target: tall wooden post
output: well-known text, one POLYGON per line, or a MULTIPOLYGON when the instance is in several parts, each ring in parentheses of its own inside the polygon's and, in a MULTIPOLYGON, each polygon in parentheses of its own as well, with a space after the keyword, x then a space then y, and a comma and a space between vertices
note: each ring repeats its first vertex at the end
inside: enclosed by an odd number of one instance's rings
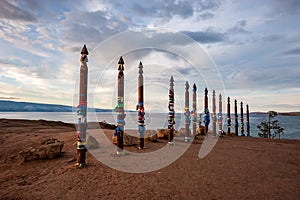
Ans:
POLYGON ((213 135, 216 135, 216 120, 217 122, 216 113, 216 101, 215 94, 215 90, 213 90, 212 95, 212 125, 213 135))
POLYGON ((240 130, 241 128, 240 132, 241 130, 241 135, 244 136, 245 136, 244 131, 244 120, 243 116, 244 118, 243 113, 243 102, 241 102, 241 115, 240 113, 241 117, 240 115, 241 125, 240 130))
POLYGON ((185 132, 186 132, 184 140, 185 142, 189 142, 190 140, 190 120, 191 122, 190 118, 189 103, 189 85, 187 80, 185 86, 185 132))
POLYGON ((168 144, 175 144, 173 143, 174 133, 175 116, 174 105, 174 80, 172 75, 170 79, 169 97, 169 103, 168 110, 169 108, 168 121, 168 127, 169 131, 168 138, 168 144))
POLYGON ((206 134, 207 134, 210 121, 210 116, 208 106, 208 92, 207 88, 205 88, 204 93, 204 122, 206 129, 206 134))
POLYGON ((223 131, 223 127, 222 129, 223 124, 221 123, 223 123, 222 108, 222 96, 220 93, 219 98, 219 106, 218 121, 218 133, 221 137, 223 131))
POLYGON ((118 90, 117 105, 116 109, 117 115, 117 127, 115 133, 117 137, 117 148, 118 146, 117 153, 118 155, 122 155, 123 153, 123 143, 124 127, 125 123, 124 118, 125 118, 124 109, 124 72, 123 74, 124 68, 124 62, 122 57, 121 56, 118 62, 118 72, 119 70, 118 77, 118 90))
POLYGON ((227 135, 231 135, 231 122, 230 107, 230 97, 228 97, 227 102, 227 135))
POLYGON ((81 61, 80 74, 79 95, 79 104, 77 107, 78 126, 77 127, 77 163, 73 165, 76 167, 81 168, 86 166, 86 141, 87 119, 87 95, 88 73, 88 69, 87 65, 88 59, 88 51, 86 47, 86 45, 84 45, 81 52, 81 56, 80 63, 81 61))
POLYGON ((246 125, 247 127, 246 128, 247 136, 250 137, 250 126, 249 111, 249 107, 247 103, 246 108, 246 125))
POLYGON ((142 62, 140 62, 138 67, 139 69, 138 74, 139 72, 138 81, 138 103, 137 107, 138 115, 138 147, 139 149, 143 149, 144 147, 144 134, 145 130, 144 123, 144 101, 143 84, 143 67, 142 62))
POLYGON ((197 93, 196 95, 197 88, 195 83, 194 83, 192 91, 193 92, 193 96, 192 109, 193 107, 192 116, 192 120, 193 124, 192 125, 193 135, 197 135, 197 93))
POLYGON ((235 98, 234 105, 234 111, 235 125, 235 135, 238 136, 238 127, 239 127, 238 123, 238 119, 237 106, 237 101, 235 98))

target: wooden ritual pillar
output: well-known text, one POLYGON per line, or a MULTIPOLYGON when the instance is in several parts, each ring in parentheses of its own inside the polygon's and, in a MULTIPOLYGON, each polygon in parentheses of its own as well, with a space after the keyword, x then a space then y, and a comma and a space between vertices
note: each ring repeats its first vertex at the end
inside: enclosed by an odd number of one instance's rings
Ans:
POLYGON ((185 136, 184 140, 185 142, 189 142, 190 140, 190 120, 191 122, 190 118, 189 103, 189 85, 187 80, 185 86, 185 136))
POLYGON ((231 122, 230 107, 230 97, 228 97, 227 102, 227 135, 231 135, 231 122))
POLYGON ((204 122, 206 130, 206 134, 207 134, 210 121, 210 115, 208 107, 208 92, 207 88, 205 88, 204 93, 204 122))
POLYGON ((115 131, 115 135, 117 136, 117 148, 118 146, 117 153, 118 155, 122 155, 123 153, 123 147, 124 128, 125 124, 124 103, 124 72, 123 74, 124 68, 124 61, 122 57, 121 56, 118 62, 118 90, 117 105, 116 109, 117 115, 117 127, 115 131))
POLYGON ((139 149, 143 149, 144 147, 144 134, 145 130, 144 121, 144 102, 143 83, 143 67, 142 62, 140 62, 138 67, 139 69, 138 74, 139 72, 138 81, 138 103, 137 107, 138 115, 138 147, 139 149))
POLYGON ((238 118, 237 105, 237 101, 235 98, 234 105, 234 112, 235 126, 235 135, 238 136, 238 126, 239 128, 238 122, 238 118))
POLYGON ((174 144, 173 140, 174 136, 174 129, 175 119, 174 102, 174 80, 172 75, 170 79, 169 97, 169 103, 168 107, 169 111, 168 118, 168 127, 169 131, 168 136, 168 144, 174 144))
POLYGON ((216 136, 216 120, 217 122, 216 113, 216 101, 215 94, 215 90, 213 90, 212 95, 212 117, 211 115, 212 121, 212 127, 213 135, 216 136))
POLYGON ((79 103, 77 107, 77 116, 78 120, 77 127, 77 163, 73 166, 78 168, 82 168, 86 166, 86 142, 87 120, 87 95, 88 73, 88 69, 87 65, 88 59, 88 51, 86 47, 86 45, 84 45, 81 51, 81 56, 80 60, 81 64, 80 71, 79 95, 79 103))
POLYGON ((223 126, 222 122, 223 124, 222 108, 222 96, 220 93, 219 98, 219 106, 218 121, 218 134, 221 135, 222 135, 223 130, 222 126, 223 126))
POLYGON ((241 133, 241 136, 245 136, 244 131, 244 118, 243 114, 244 116, 243 111, 243 102, 241 102, 240 106, 241 104, 241 111, 240 116, 241 114, 240 118, 241 122, 241 128, 240 126, 241 131, 240 129, 241 133))
POLYGON ((197 135, 197 93, 196 95, 197 89, 195 82, 193 85, 192 93, 193 91, 193 96, 192 109, 193 107, 192 116, 192 129, 193 135, 197 135))
POLYGON ((247 136, 250 137, 250 126, 249 111, 249 107, 247 103, 246 108, 246 128, 247 136))

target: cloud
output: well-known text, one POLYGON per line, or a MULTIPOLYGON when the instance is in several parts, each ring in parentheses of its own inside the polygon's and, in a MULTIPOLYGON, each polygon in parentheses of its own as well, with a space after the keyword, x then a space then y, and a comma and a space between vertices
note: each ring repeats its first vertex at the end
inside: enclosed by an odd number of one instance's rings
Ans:
POLYGON ((1 97, 0 95, 0 99, 3 100, 16 100, 21 98, 15 97, 1 97))
POLYGON ((245 28, 247 24, 247 20, 243 19, 238 21, 237 21, 234 26, 227 30, 226 33, 227 34, 241 34, 250 33, 243 28, 245 28))
POLYGON ((121 3, 117 1, 105 1, 109 8, 106 10, 111 10, 114 15, 117 16, 121 14, 124 15, 137 26, 141 26, 144 27, 150 24, 156 26, 160 26, 169 22, 175 19, 192 19, 195 14, 198 16, 200 15, 201 18, 206 19, 211 18, 213 14, 211 12, 216 10, 220 7, 221 3, 217 0, 211 1, 204 1, 182 0, 178 1, 170 0, 166 0, 162 1, 160 0, 148 1, 126 0, 121 3))
POLYGON ((284 52, 283 53, 283 54, 288 55, 300 55, 300 47, 295 47, 297 48, 293 48, 284 52))
POLYGON ((114 16, 112 16, 107 11, 98 11, 89 12, 87 11, 71 11, 65 13, 65 19, 60 22, 61 26, 60 33, 62 35, 61 39, 61 43, 67 46, 71 43, 73 44, 80 44, 87 43, 91 49, 104 40, 113 35, 123 31, 128 30, 129 25, 126 20, 125 22, 114 16))
POLYGON ((199 18, 203 19, 201 20, 205 20, 212 19, 214 16, 215 15, 209 12, 205 12, 205 13, 199 15, 199 18))
POLYGON ((262 41, 275 42, 280 40, 284 38, 282 35, 276 34, 272 34, 270 35, 269 35, 262 37, 262 41))
POLYGON ((214 0, 210 1, 198 1, 197 4, 200 9, 198 9, 202 11, 211 10, 215 10, 219 8, 221 4, 222 3, 218 0, 214 0))
POLYGON ((285 1, 281 0, 273 0, 269 5, 270 8, 269 15, 273 15, 273 16, 277 15, 281 15, 284 14, 289 15, 300 14, 300 1, 298 0, 289 0, 285 1))
POLYGON ((183 34, 185 34, 193 39, 198 42, 203 43, 212 43, 221 42, 225 40, 225 34, 220 32, 218 32, 214 30, 211 28, 208 29, 204 31, 194 31, 196 32, 188 31, 182 31, 183 34))
POLYGON ((6 64, 13 65, 21 67, 27 67, 29 66, 27 62, 26 64, 23 60, 21 60, 17 58, 7 57, 5 58, 0 58, 0 64, 6 64))
POLYGON ((0 17, 3 18, 7 19, 16 20, 27 22, 36 22, 37 20, 35 16, 34 16, 30 13, 12 4, 5 0, 1 0, 3 1, 0 1, 0 17))
POLYGON ((193 7, 189 1, 178 1, 178 2, 171 0, 167 0, 163 1, 155 1, 152 3, 137 1, 133 1, 131 4, 131 1, 123 4, 123 7, 125 7, 129 8, 130 12, 135 15, 145 18, 146 17, 163 18, 170 19, 174 16, 176 15, 183 18, 187 18, 193 15, 194 12, 193 7))

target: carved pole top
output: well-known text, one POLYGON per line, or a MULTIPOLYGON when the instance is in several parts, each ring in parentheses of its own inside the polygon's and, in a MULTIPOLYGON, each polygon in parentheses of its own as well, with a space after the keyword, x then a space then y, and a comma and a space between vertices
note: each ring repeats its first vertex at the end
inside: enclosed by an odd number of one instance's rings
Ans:
POLYGON ((230 103, 230 97, 228 97, 227 100, 228 103, 230 103))
POLYGON ((82 47, 81 54, 89 55, 87 54, 89 54, 87 48, 85 44, 84 43, 83 49, 82 47))
POLYGON ((173 76, 171 76, 170 81, 170 86, 174 86, 174 81, 173 76))
POLYGON ((241 108, 243 106, 243 102, 241 102, 241 108))
POLYGON ((207 88, 206 87, 204 91, 206 96, 207 96, 208 92, 207 88))
POLYGON ((80 62, 88 62, 87 55, 89 54, 85 44, 84 45, 81 51, 81 55, 80 62))
POLYGON ((237 100, 235 99, 234 103, 235 101, 235 105, 237 105, 237 100))
POLYGON ((189 88, 189 84, 187 80, 185 86, 186 86, 185 89, 188 90, 189 88))
POLYGON ((219 100, 222 101, 222 96, 223 95, 219 94, 219 100))
POLYGON ((118 62, 119 65, 118 69, 119 71, 123 71, 124 70, 124 66, 122 65, 124 65, 124 61, 122 57, 123 56, 121 56, 118 62))
POLYGON ((212 95, 213 93, 213 97, 215 97, 215 90, 213 90, 212 95))
POLYGON ((196 84, 194 82, 193 87, 193 92, 196 92, 197 90, 196 84))
POLYGON ((141 74, 143 73, 143 66, 141 60, 138 67, 139 69, 138 73, 141 74))

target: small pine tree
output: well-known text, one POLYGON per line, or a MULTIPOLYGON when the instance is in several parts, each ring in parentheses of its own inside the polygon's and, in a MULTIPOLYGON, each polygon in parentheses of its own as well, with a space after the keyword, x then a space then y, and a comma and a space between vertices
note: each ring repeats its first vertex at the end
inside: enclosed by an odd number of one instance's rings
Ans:
POLYGON ((283 134, 284 134, 284 128, 281 127, 279 122, 277 119, 273 120, 276 115, 277 117, 277 112, 273 111, 269 111, 268 114, 268 122, 267 120, 263 120, 257 127, 259 129, 259 133, 257 134, 261 137, 268 138, 274 138, 278 135, 280 140, 280 135, 283 134))
POLYGON ((257 127, 260 131, 258 134, 259 136, 264 138, 268 138, 270 137, 269 134, 269 128, 267 120, 263 120, 257 127))

